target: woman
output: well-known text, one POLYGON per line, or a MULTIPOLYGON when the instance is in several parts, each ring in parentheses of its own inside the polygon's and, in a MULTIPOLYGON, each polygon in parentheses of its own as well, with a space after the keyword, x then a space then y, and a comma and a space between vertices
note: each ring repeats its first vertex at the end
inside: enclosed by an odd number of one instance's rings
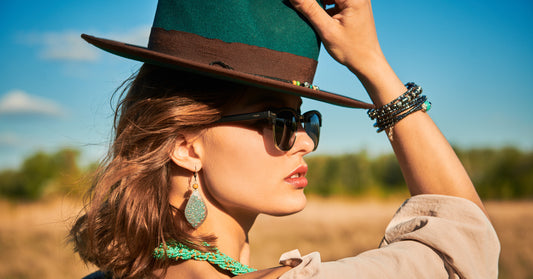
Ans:
MULTIPOLYGON (((351 70, 364 85, 375 106, 369 114, 388 135, 413 198, 404 203, 387 228, 381 248, 335 262, 321 263, 317 253, 302 257, 295 251, 283 254, 280 267, 256 271, 246 266, 249 256, 248 233, 258 214, 285 215, 301 211, 305 205, 306 165, 303 156, 313 151, 318 143, 321 116, 317 111, 299 112, 302 96, 351 107, 370 108, 374 107, 355 100, 322 91, 310 84, 296 81, 286 84, 285 74, 275 75, 297 65, 309 62, 299 51, 306 39, 302 34, 294 49, 275 52, 254 47, 252 56, 234 43, 216 51, 202 50, 208 60, 199 64, 180 61, 176 56, 199 61, 203 59, 172 51, 197 50, 188 43, 219 44, 219 41, 206 41, 187 32, 174 32, 175 23, 169 24, 178 6, 180 13, 187 13, 203 4, 171 1, 159 1, 148 50, 86 36, 89 42, 110 52, 146 62, 130 85, 119 106, 115 123, 116 135, 108 160, 102 167, 91 191, 90 201, 71 232, 77 250, 84 259, 94 263, 115 278, 159 277, 170 278, 228 278, 240 273, 243 278, 360 278, 496 278, 499 243, 481 202, 466 172, 446 140, 426 113, 429 104, 416 85, 405 86, 394 73, 382 54, 376 35, 370 3, 366 0, 325 1, 335 5, 326 12, 313 0, 291 0, 292 5, 309 21, 331 55, 351 70), (266 66, 255 60, 259 56, 275 62, 266 66), (213 60, 211 56, 235 46, 232 50, 213 60), (244 64, 231 59, 245 57, 244 64), (179 45, 161 46, 170 41, 179 45), (293 50, 299 54, 283 56, 293 50), (291 61, 280 66, 285 58, 291 61), (154 54, 154 49, 166 54, 154 54)), ((263 20, 275 22, 294 16, 295 21, 282 27, 304 22, 292 9, 278 6, 263 20)), ((217 20, 218 14, 200 18, 191 14, 178 16, 194 22, 191 28, 217 20)), ((270 4, 253 1, 245 5, 235 2, 221 10, 254 6, 245 15, 270 4)), ((311 80, 297 75, 305 70, 298 66, 295 80, 311 80)), ((237 35, 249 40, 251 35, 239 31, 237 35)), ((233 18, 220 16, 229 25, 233 18)))

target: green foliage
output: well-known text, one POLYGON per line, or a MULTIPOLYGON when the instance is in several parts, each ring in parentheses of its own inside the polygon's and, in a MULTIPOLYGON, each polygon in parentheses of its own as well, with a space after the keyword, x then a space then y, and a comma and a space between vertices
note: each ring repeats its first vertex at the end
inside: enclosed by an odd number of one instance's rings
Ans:
POLYGON ((46 195, 62 194, 71 193, 76 187, 80 183, 83 173, 79 168, 77 163, 80 153, 78 150, 66 148, 52 154, 50 154, 40 151, 25 159, 19 170, 5 170, 0 173, 0 195, 15 200, 36 200, 46 195))
POLYGON ((367 175, 370 169, 367 157, 364 152, 359 154, 351 154, 339 156, 320 156, 312 157, 308 162, 310 171, 308 175, 308 179, 310 183, 309 189, 316 193, 324 196, 344 194, 361 194, 371 181, 371 177, 367 175))
MULTIPOLYGON (((384 196, 391 194, 406 192, 406 187, 399 164, 393 154, 384 155, 374 158, 369 158, 365 152, 360 153, 334 156, 312 156, 307 159, 309 170, 308 176, 309 186, 306 190, 310 193, 326 196, 335 195, 363 195, 368 194, 384 196)), ((458 155, 472 179, 480 196, 484 199, 533 199, 533 151, 526 152, 510 147, 498 149, 477 149, 465 150, 455 149, 458 155)))
POLYGON ((500 149, 481 149, 463 150, 455 149, 458 155, 462 161, 481 197, 487 199, 508 199, 533 198, 533 152, 524 152, 512 147, 507 147, 500 149))
POLYGON ((350 154, 335 156, 316 156, 308 158, 309 171, 308 176, 310 193, 314 193, 325 196, 336 195, 362 195, 370 193, 384 195, 399 192, 405 190, 405 185, 398 162, 392 154, 370 159, 365 151, 355 154, 350 154))

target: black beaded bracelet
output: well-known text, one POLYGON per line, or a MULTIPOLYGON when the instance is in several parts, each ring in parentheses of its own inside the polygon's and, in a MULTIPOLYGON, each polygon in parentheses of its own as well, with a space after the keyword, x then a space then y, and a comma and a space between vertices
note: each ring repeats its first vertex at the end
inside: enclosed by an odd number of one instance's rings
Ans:
POLYGON ((419 105, 428 99, 424 96, 417 96, 416 98, 404 103, 403 105, 396 110, 392 111, 389 113, 380 116, 376 118, 376 122, 375 127, 382 126, 387 123, 393 120, 399 115, 401 115, 411 108, 419 105))
POLYGON ((403 113, 393 118, 387 119, 387 121, 380 122, 376 122, 373 126, 378 128, 377 132, 380 132, 384 130, 388 129, 392 127, 401 120, 412 113, 417 111, 420 110, 427 111, 424 104, 428 101, 426 96, 421 96, 414 105, 409 108, 411 109, 409 109, 403 113))
POLYGON ((371 109, 367 112, 371 119, 381 118, 385 116, 390 113, 402 108, 422 93, 422 88, 414 83, 410 82, 404 85, 409 89, 406 92, 399 96, 394 100, 383 106, 379 108, 371 109))
MULTIPOLYGON (((421 110, 427 112, 431 107, 431 103, 428 101, 426 96, 422 95, 422 88, 414 83, 410 82, 406 84, 407 91, 392 101, 382 107, 368 110, 368 115, 372 120, 376 119, 374 127, 378 128, 377 131, 378 133, 382 131, 393 127, 398 122, 414 112, 421 110)), ((389 136, 392 141, 392 128, 389 132, 389 136)))

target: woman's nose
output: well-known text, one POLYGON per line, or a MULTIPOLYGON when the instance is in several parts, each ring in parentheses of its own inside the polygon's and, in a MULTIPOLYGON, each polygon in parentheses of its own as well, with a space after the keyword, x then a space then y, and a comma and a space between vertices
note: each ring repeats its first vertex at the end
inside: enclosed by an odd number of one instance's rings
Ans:
POLYGON ((307 154, 313 151, 315 146, 314 142, 311 137, 310 137, 302 126, 300 126, 296 132, 296 137, 294 145, 291 149, 290 151, 294 153, 302 152, 305 154, 307 154))

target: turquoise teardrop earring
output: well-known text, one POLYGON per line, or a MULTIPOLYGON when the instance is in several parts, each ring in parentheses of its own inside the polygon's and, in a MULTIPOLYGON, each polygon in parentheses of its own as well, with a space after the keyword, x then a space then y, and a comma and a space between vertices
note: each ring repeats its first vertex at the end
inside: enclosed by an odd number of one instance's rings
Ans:
POLYGON ((199 187, 197 177, 199 172, 195 171, 192 178, 191 183, 192 192, 188 200, 186 205, 184 214, 186 219, 191 225, 195 229, 201 225, 205 220, 207 213, 207 209, 205 204, 198 190, 199 187))

